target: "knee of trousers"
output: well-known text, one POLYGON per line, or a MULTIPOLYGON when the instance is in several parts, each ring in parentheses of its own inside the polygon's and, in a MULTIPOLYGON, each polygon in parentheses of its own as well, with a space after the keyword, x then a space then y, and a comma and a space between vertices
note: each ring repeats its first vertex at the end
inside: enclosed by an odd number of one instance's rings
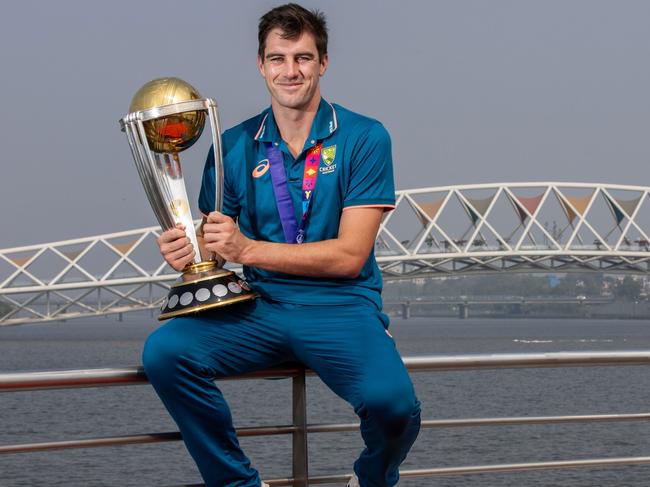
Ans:
POLYGON ((178 369, 181 362, 181 358, 186 352, 183 342, 163 327, 153 332, 147 339, 145 343, 142 355, 142 361, 145 372, 150 383, 157 389, 163 389, 172 384, 178 374, 178 369))
POLYGON ((361 402, 356 411, 362 421, 369 421, 375 423, 388 436, 393 437, 400 436, 406 428, 420 427, 420 404, 410 383, 407 386, 395 387, 379 387, 364 391, 361 402))

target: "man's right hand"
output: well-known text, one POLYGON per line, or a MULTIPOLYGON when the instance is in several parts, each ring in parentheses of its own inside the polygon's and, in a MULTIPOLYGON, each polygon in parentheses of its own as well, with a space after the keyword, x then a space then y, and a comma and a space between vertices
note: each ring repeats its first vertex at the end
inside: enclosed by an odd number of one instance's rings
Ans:
POLYGON ((175 270, 180 272, 189 263, 193 260, 196 254, 195 250, 185 232, 185 227, 179 223, 173 228, 165 231, 158 237, 157 242, 161 254, 166 262, 175 270))

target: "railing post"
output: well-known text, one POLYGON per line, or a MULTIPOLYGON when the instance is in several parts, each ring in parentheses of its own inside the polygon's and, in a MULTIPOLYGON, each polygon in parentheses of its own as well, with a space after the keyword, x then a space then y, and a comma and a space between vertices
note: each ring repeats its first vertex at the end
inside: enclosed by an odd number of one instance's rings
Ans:
POLYGON ((308 487, 308 452, 307 429, 307 411, 305 369, 292 378, 292 386, 293 406, 292 404, 293 425, 296 429, 293 434, 293 452, 292 475, 294 479, 293 487, 308 487))
POLYGON ((458 306, 458 315, 459 319, 468 319, 469 315, 469 305, 468 301, 463 303, 459 303, 458 306))

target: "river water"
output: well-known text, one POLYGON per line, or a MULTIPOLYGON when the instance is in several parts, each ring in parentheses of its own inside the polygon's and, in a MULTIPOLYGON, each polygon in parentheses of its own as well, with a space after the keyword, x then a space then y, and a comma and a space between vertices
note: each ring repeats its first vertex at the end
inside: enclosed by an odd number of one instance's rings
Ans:
MULTIPOLYGON (((412 375, 426 419, 647 412, 650 375, 646 366, 534 369, 420 373, 412 375)), ((604 457, 650 455, 650 423, 635 422, 438 429, 423 430, 405 464, 404 469, 604 457)), ((391 330, 404 356, 442 354, 650 349, 650 321, 635 321, 439 319, 418 318, 409 320, 392 319, 391 330)), ((107 388, 25 392, 0 394, 0 445, 176 430, 149 385, 107 388)), ((0 456, 0 486, 170 486, 201 481, 181 442, 0 456)), ((148 314, 127 315, 122 323, 111 318, 0 328, 0 371, 56 370, 137 365, 145 337, 158 325, 148 314)), ((517 487, 540 486, 590 487, 594 486, 643 487, 650 485, 650 467, 619 467, 614 468, 491 474, 401 480, 400 486, 456 487, 460 486, 517 487)), ((220 384, 230 403, 237 427, 290 423, 290 380, 226 381, 220 384)), ((313 475, 349 471, 362 445, 357 433, 310 435, 310 468, 313 475)), ((242 445, 265 478, 288 476, 290 469, 290 437, 242 438, 242 445)), ((309 419, 311 423, 356 421, 349 407, 314 378, 308 380, 309 419)))

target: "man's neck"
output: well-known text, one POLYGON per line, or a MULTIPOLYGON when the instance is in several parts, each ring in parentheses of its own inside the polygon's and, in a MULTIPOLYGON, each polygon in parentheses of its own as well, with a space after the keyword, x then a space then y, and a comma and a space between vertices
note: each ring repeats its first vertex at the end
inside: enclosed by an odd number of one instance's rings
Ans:
POLYGON ((309 134, 320 103, 320 97, 315 97, 307 108, 295 109, 280 106, 272 99, 272 109, 276 124, 282 138, 287 144, 292 155, 296 157, 301 153, 309 134))

